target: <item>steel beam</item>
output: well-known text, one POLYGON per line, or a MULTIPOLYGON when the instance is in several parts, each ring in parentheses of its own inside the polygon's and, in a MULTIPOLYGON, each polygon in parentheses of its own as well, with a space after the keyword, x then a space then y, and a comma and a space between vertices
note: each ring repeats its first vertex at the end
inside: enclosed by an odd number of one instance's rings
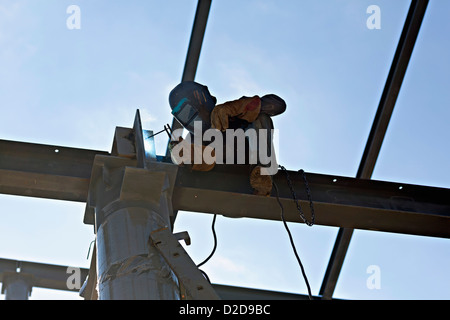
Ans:
MULTIPOLYGON (((372 180, 306 173, 314 204, 316 216, 316 224, 330 226, 440 237, 450 238, 450 189, 420 186, 372 180)), ((234 218, 243 217, 280 221, 280 209, 274 196, 264 197, 254 195, 249 182, 250 166, 241 165, 216 165, 213 171, 205 172, 195 172, 183 167, 179 168, 173 196, 173 207, 178 210, 219 214, 234 218)), ((280 199, 284 207, 286 220, 292 222, 301 222, 283 171, 273 176, 279 190, 280 199)), ((309 205, 301 174, 294 171, 288 171, 306 216, 310 220, 309 205)))
POLYGON ((72 148, 57 146, 0 140, 0 193, 7 194, 83 202, 86 201, 89 183, 92 169, 92 165, 95 155, 108 155, 107 152, 72 148))
POLYGON ((324 277, 322 284, 319 290, 319 295, 321 295, 322 299, 330 300, 332 298, 339 276, 341 270, 345 259, 346 254, 348 250, 354 229, 350 228, 339 228, 337 236, 335 242, 326 271, 324 277))
MULTIPOLYGON (((188 49, 181 81, 194 81, 196 73, 201 50, 209 14, 212 0, 199 0, 197 6, 196 12, 193 25, 188 49)), ((172 131, 183 127, 182 126, 174 117, 172 124, 172 131)), ((169 150, 167 147, 166 153, 166 157, 170 158, 169 150)))
MULTIPOLYGON (((212 286, 222 300, 309 300, 309 296, 307 295, 296 294, 284 292, 271 291, 267 290, 249 288, 232 286, 224 285, 212 284, 212 286)), ((313 300, 319 300, 321 297, 313 296, 313 300)))
MULTIPOLYGON (((439 188, 310 173, 306 173, 316 208, 317 224, 356 229, 374 230, 441 237, 450 237, 450 189, 439 188)), ((50 146, 0 140, 0 193, 74 201, 86 202, 91 174, 94 155, 108 156, 107 152, 50 146), (54 149, 60 150, 55 154, 54 149)), ((178 210, 213 213, 218 213, 232 217, 247 217, 274 220, 280 220, 279 207, 274 196, 262 198, 254 195, 248 179, 251 167, 243 165, 217 165, 211 172, 193 172, 187 167, 179 167, 174 186, 173 209, 178 210)), ((279 188, 281 200, 285 207, 285 214, 288 221, 300 222, 297 212, 284 176, 281 171, 274 178, 279 188)), ((290 170, 290 175, 306 213, 309 213, 306 195, 299 192, 305 188, 300 174, 290 170)), ((93 211, 87 210, 84 221, 88 224, 94 224, 93 211)), ((124 159, 136 165, 136 160, 124 159)))
POLYGON ((357 178, 370 178, 374 169, 390 120, 395 105, 405 76, 420 29, 427 7, 429 0, 413 0, 410 7, 399 41, 393 60, 379 104, 366 145, 357 174, 357 178))
POLYGON ((206 27, 211 5, 212 0, 199 0, 198 2, 195 16, 188 49, 184 68, 182 77, 182 81, 194 81, 196 73, 206 27))
MULTIPOLYGON (((429 0, 412 0, 410 7, 388 76, 365 148, 356 176, 357 178, 370 179, 372 175, 393 111, 415 45, 426 10, 429 0)), ((340 228, 324 278, 319 294, 325 299, 329 299, 332 297, 351 239, 353 232, 353 228, 340 228)))
MULTIPOLYGON (((69 289, 67 286, 67 281, 71 274, 66 271, 68 271, 67 266, 55 265, 38 263, 26 261, 21 261, 6 259, 0 259, 0 282, 5 282, 5 280, 9 275, 14 274, 28 277, 30 287, 37 287, 60 290, 73 291, 77 291, 77 289, 69 289)), ((86 277, 88 273, 87 269, 80 268, 80 277, 81 283, 86 277)))
MULTIPOLYGON (((35 287, 39 287, 66 291, 77 291, 74 289, 69 289, 66 284, 69 275, 66 271, 68 267, 41 263, 19 261, 7 259, 0 259, 0 282, 4 282, 4 274, 15 272, 17 264, 26 266, 28 272, 32 272, 34 282, 31 284, 35 287)), ((308 296, 304 295, 282 292, 273 291, 225 285, 211 284, 221 299, 228 300, 309 300, 308 296)), ((85 281, 90 269, 83 268, 79 268, 81 277, 81 282, 85 281)), ((314 298, 319 299, 319 297, 314 298)))

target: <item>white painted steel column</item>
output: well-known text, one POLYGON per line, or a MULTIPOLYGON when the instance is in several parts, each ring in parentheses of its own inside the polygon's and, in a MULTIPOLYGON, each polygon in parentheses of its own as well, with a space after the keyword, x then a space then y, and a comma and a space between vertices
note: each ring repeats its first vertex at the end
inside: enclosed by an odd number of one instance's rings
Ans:
POLYGON ((95 160, 89 195, 88 205, 95 208, 95 228, 97 235, 97 268, 98 296, 99 300, 167 300, 180 299, 178 280, 163 258, 149 240, 152 231, 165 227, 170 227, 171 197, 176 170, 176 166, 169 164, 155 164, 153 170, 134 168, 132 160, 116 157, 97 156, 95 160))
POLYGON ((28 277, 23 277, 18 273, 6 276, 4 281, 2 290, 5 294, 5 300, 27 300, 31 293, 32 288, 28 277))

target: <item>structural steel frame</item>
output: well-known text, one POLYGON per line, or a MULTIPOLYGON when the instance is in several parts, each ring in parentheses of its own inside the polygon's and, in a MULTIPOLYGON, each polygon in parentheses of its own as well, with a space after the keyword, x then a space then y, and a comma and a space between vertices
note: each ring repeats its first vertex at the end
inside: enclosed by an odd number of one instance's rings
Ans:
MULTIPOLYGON (((412 0, 407 16, 394 57, 380 101, 356 176, 358 178, 370 179, 372 175, 391 116, 401 88, 402 84, 420 29, 428 4, 429 0, 412 0)), ((319 294, 326 299, 332 297, 340 271, 344 262, 345 256, 349 246, 353 232, 352 228, 340 228, 335 243, 319 294)))
MULTIPOLYGON (((67 266, 56 265, 14 260, 6 259, 0 259, 0 282, 4 282, 4 279, 10 274, 16 273, 17 268, 21 268, 21 273, 30 277, 30 282, 32 287, 78 292, 78 289, 69 289, 66 284, 68 276, 67 270, 67 266)), ((241 287, 213 284, 212 286, 219 296, 224 300, 309 300, 307 295, 287 293, 241 287)), ((83 268, 79 268, 82 279, 86 278, 90 269, 83 268)), ((315 299, 320 299, 320 297, 315 297, 315 299)))
MULTIPOLYGON (((313 193, 315 208, 320 213, 316 218, 316 224, 328 226, 341 226, 350 228, 450 238, 450 189, 431 187, 313 173, 306 173, 309 185, 313 193)), ((55 146, 0 140, 0 149, 3 150, 0 156, 0 193, 81 202, 86 202, 93 162, 95 155, 110 156, 111 154, 100 151, 77 149, 55 146)), ((211 172, 195 172, 186 167, 179 167, 173 195, 173 206, 175 210, 222 214, 231 217, 257 218, 280 221, 279 208, 274 196, 262 198, 253 194, 248 178, 249 165, 217 165, 211 172)), ((287 221, 299 222, 297 210, 283 172, 279 172, 273 177, 279 188, 279 195, 284 207, 287 221)), ((297 171, 288 171, 294 186, 303 186, 302 176, 297 171)), ((87 224, 94 224, 93 213, 88 211, 83 220, 87 224)), ((306 195, 299 193, 298 196, 308 216, 306 195)))
MULTIPOLYGON (((316 224, 340 227, 319 294, 315 299, 331 299, 347 252, 354 229, 371 230, 437 237, 450 238, 450 189, 372 180, 371 178, 379 153, 428 4, 428 0, 412 0, 399 42, 359 168, 355 178, 312 173, 306 173, 316 210, 316 224)), ((0 140, 0 193, 81 202, 87 202, 94 161, 97 156, 106 157, 117 156, 116 144, 110 152, 0 140)), ((249 165, 217 165, 211 172, 194 172, 185 167, 179 167, 173 189, 172 204, 174 212, 173 223, 178 210, 220 214, 230 217, 246 217, 280 221, 279 208, 274 196, 262 198, 253 194, 248 179, 249 165)), ((20 267, 20 274, 27 275, 32 286, 66 290, 67 267, 4 259, 0 259, 0 280, 5 285, 6 276, 16 273, 20 267)), ((183 73, 182 81, 194 80, 212 0, 199 0, 183 73)), ((307 299, 308 296, 218 285, 212 287, 222 299, 307 299)), ((286 221, 300 222, 283 171, 273 177, 279 188, 280 201, 284 205, 286 221)), ((87 206, 83 223, 95 225, 95 220, 93 211, 87 206)), ((301 186, 303 182, 299 172, 289 171, 293 185, 301 186)), ((142 167, 140 156, 139 143, 129 146, 136 155, 136 165, 142 167)), ((133 130, 134 134, 141 133, 140 122, 136 123, 133 129, 119 128, 115 130, 133 130)), ((152 160, 162 163, 170 163, 167 151, 165 155, 152 160)), ((299 201, 307 208, 307 196, 299 193, 299 201)), ((175 119, 172 124, 173 130, 181 126, 175 119)), ((84 278, 88 275, 89 269, 81 269, 84 278)), ((311 215, 306 209, 306 217, 311 215)))

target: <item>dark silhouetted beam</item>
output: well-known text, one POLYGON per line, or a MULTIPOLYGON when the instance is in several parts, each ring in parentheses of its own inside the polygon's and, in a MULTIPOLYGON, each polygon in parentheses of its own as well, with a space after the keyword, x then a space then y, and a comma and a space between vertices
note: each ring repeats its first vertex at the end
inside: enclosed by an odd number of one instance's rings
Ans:
MULTIPOLYGON (((410 7, 399 42, 376 114, 360 164, 356 177, 359 178, 370 179, 372 175, 387 129, 411 57, 428 4, 429 0, 413 0, 410 7)), ((354 230, 350 228, 340 228, 324 278, 319 294, 325 299, 329 299, 332 297, 351 239, 354 230)))
MULTIPOLYGON (((191 35, 184 68, 182 77, 182 81, 194 81, 198 65, 201 50, 205 32, 212 0, 199 0, 198 2, 191 35)), ((172 124, 172 131, 183 127, 182 126, 174 117, 172 124)), ((168 158, 169 154, 169 150, 167 147, 166 155, 168 158)))
POLYGON ((194 81, 196 73, 201 50, 205 32, 210 9, 212 0, 199 0, 198 3, 193 26, 189 45, 183 73, 182 77, 182 81, 194 81))
MULTIPOLYGON (((316 224, 348 228, 442 237, 450 237, 450 189, 419 186, 372 180, 306 173, 307 180, 312 194, 316 216, 316 224)), ((218 165, 210 172, 195 172, 186 167, 179 168, 173 196, 173 209, 195 212, 215 213, 234 218, 241 217, 275 220, 280 221, 280 209, 273 192, 271 197, 255 196, 249 182, 250 167, 235 165, 218 165)), ((273 177, 279 189, 280 199, 284 207, 286 220, 293 222, 302 222, 289 189, 284 172, 279 172, 273 177)), ((288 171, 306 216, 310 220, 309 204, 305 193, 302 177, 298 172, 288 171)))
POLYGON ((108 152, 72 148, 39 144, 0 140, 0 193, 70 201, 85 202, 87 195, 92 168, 93 161, 96 154, 108 155, 108 152))
MULTIPOLYGON (((313 199, 316 212, 316 224, 356 229, 361 229, 450 238, 450 189, 431 187, 310 173, 306 173, 313 199)), ((68 148, 0 140, 0 193, 64 200, 86 202, 93 160, 96 154, 104 156, 109 154, 101 151, 68 148)), ((249 180, 250 166, 242 165, 217 165, 211 172, 194 172, 187 166, 179 167, 172 197, 174 210, 178 210, 220 214, 231 217, 246 217, 280 221, 280 209, 274 196, 262 197, 254 195, 249 180)), ((281 201, 284 205, 286 220, 294 222, 301 222, 283 171, 273 177, 278 186, 281 201)), ((307 218, 310 213, 301 175, 294 171, 288 171, 307 218)), ((85 217, 85 223, 93 223, 93 217, 85 217)), ((130 166, 136 163, 131 160, 130 166)))

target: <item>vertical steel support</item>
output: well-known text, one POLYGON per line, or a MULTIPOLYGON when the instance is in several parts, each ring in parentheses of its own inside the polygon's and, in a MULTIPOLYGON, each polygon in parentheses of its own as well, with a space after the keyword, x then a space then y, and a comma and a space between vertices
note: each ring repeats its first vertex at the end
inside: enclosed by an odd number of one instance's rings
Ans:
MULTIPOLYGON (((194 81, 196 73, 201 50, 205 32, 209 14, 212 0, 198 0, 196 12, 193 25, 188 49, 186 57, 185 64, 181 81, 194 81)), ((171 127, 173 131, 182 127, 182 125, 174 118, 171 127)), ((169 148, 167 147, 166 153, 166 157, 170 157, 169 148)))
POLYGON ((212 0, 199 0, 197 7, 189 45, 186 59, 182 79, 182 81, 193 81, 195 77, 204 36, 205 32, 210 9, 212 0))
POLYGON ((5 295, 5 300, 27 300, 30 295, 32 290, 31 279, 29 275, 22 275, 19 273, 12 273, 4 276, 2 291, 5 295))
POLYGON ((164 227, 170 228, 169 218, 172 211, 171 204, 171 198, 177 167, 170 164, 155 163, 152 169, 136 168, 136 160, 109 156, 98 156, 95 158, 88 199, 88 205, 95 210, 95 227, 96 233, 98 300, 105 300, 119 299, 124 300, 171 300, 180 298, 177 278, 153 244, 149 241, 151 232, 164 227))
MULTIPOLYGON (((401 87, 426 10, 429 0, 412 0, 388 76, 365 148, 356 177, 364 179, 370 179, 372 175, 393 110, 400 91, 401 87)), ((323 299, 331 299, 351 240, 352 235, 354 230, 350 228, 340 228, 337 237, 323 281, 322 285, 319 292, 323 299)))

